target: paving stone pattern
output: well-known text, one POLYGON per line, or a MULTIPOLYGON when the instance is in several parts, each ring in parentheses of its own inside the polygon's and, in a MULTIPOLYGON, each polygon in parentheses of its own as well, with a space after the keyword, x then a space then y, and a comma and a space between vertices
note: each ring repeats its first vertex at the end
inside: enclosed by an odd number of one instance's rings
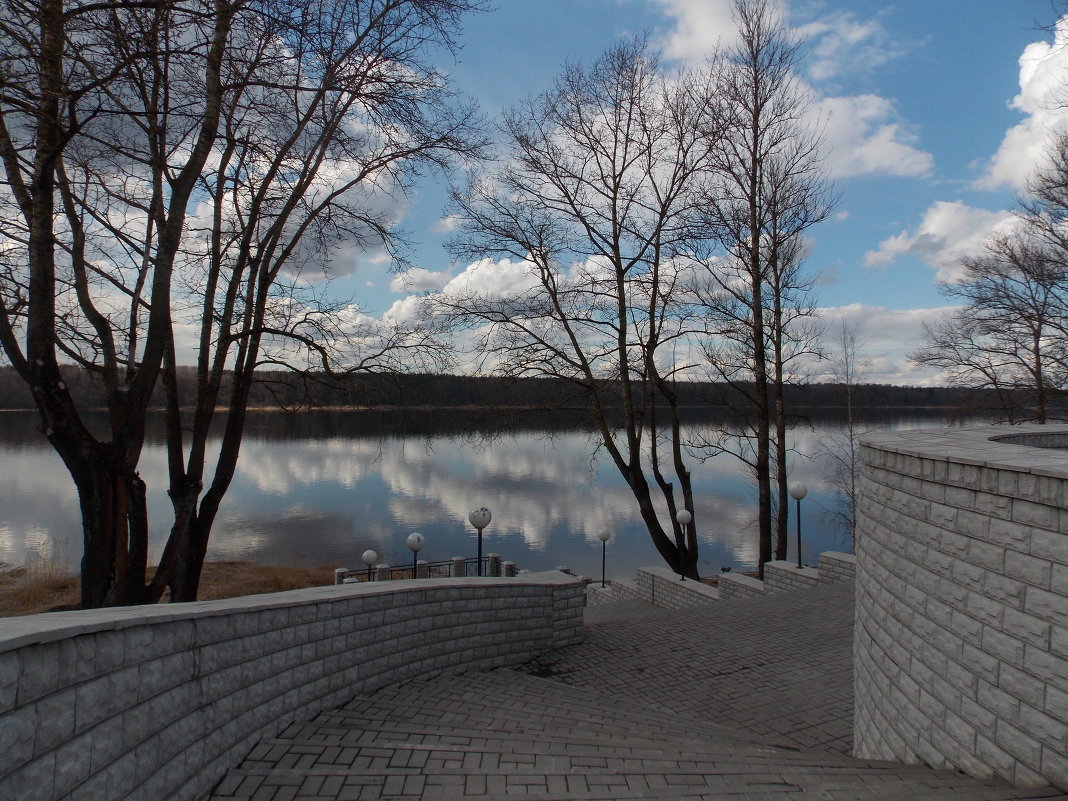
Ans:
POLYGON ((752 601, 723 603, 714 609, 668 611, 635 601, 587 609, 586 640, 515 669, 440 675, 383 688, 260 742, 216 788, 213 801, 303 801, 371 799, 458 801, 497 799, 721 799, 757 801, 892 799, 978 801, 1025 798, 1068 799, 1051 788, 1022 790, 956 773, 846 757, 848 734, 840 725, 851 713, 848 670, 852 607, 848 585, 834 585, 752 601), (783 743, 811 743, 807 749, 783 743))

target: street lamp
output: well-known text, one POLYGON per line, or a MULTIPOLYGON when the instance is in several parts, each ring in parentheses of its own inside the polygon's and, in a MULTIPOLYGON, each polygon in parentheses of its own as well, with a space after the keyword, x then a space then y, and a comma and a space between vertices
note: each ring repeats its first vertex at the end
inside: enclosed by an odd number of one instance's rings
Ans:
MULTIPOLYGON (((693 520, 692 513, 685 509, 677 511, 676 520, 682 527, 684 539, 687 539, 687 528, 693 520)), ((680 581, 684 580, 684 575, 680 570, 680 581)), ((680 564, 682 555, 680 552, 680 564)))
POLYGON ((606 528, 600 531, 596 536, 602 543, 602 587, 606 586, 605 581, 606 571, 605 573, 606 559, 606 546, 607 542, 612 536, 610 531, 606 528))
POLYGON ((482 576, 482 545, 483 529, 488 526, 493 516, 487 507, 481 507, 470 512, 469 517, 469 522, 478 530, 477 576, 482 576))
POLYGON ((370 582, 372 575, 372 566, 378 558, 376 551, 369 549, 364 551, 361 557, 361 560, 365 565, 367 569, 367 577, 366 581, 370 582))
POLYGON ((413 552, 413 570, 412 579, 417 578, 417 558, 418 552, 425 546, 425 537, 420 533, 414 532, 409 534, 406 540, 407 547, 413 552))
POLYGON ((802 569, 801 544, 801 500, 807 495, 808 487, 802 482, 798 481, 790 484, 788 489, 790 496, 796 500, 797 518, 797 568, 802 569))

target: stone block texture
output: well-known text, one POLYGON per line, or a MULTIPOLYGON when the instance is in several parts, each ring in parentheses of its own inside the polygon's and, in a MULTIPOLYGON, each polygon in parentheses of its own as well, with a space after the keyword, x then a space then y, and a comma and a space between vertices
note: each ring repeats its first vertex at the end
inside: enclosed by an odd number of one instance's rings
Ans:
POLYGON ((643 600, 660 607, 672 609, 688 608, 716 603, 720 596, 719 591, 713 587, 691 579, 681 580, 679 575, 666 568, 656 567, 642 567, 637 570, 637 585, 643 600))
POLYGON ((4 620, 0 632, 0 797, 6 801, 45 801, 78 799, 195 801, 206 797, 216 782, 259 740, 273 736, 282 727, 389 684, 426 675, 520 664, 543 652, 581 641, 584 588, 578 579, 553 572, 508 579, 436 579, 333 586, 219 601, 51 614, 4 620))
POLYGON ((727 600, 747 598, 764 597, 766 589, 765 583, 756 578, 739 573, 723 573, 719 579, 718 586, 721 598, 727 600))
POLYGON ((798 568, 796 563, 776 560, 766 563, 764 567, 765 592, 781 592, 814 587, 819 584, 820 569, 809 567, 798 568))
MULTIPOLYGON (((1050 783, 1068 789, 1068 694, 1068 583, 1055 577, 1068 575, 1068 451, 1068 426, 1020 427, 882 432, 866 436, 862 445, 863 470, 856 554, 855 685, 854 755, 864 758, 892 759, 958 769, 977 776, 995 775, 1019 786, 1050 783)), ((828 569, 824 553, 820 575, 828 569)))

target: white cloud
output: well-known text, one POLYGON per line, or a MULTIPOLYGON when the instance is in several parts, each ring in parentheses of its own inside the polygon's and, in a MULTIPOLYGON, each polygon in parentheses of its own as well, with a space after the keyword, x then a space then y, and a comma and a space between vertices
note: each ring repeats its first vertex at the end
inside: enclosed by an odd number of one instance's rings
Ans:
MULTIPOLYGON (((826 97, 815 102, 812 123, 825 130, 829 170, 838 178, 874 173, 902 176, 924 176, 930 173, 933 163, 932 155, 916 147, 916 136, 902 124, 891 100, 870 95, 826 97)), ((853 14, 843 12, 801 25, 794 30, 812 44, 800 67, 814 81, 825 81, 846 71, 877 66, 898 57, 901 53, 889 43, 889 36, 878 22, 857 20, 853 14)), ((729 44, 737 34, 729 0, 657 0, 658 4, 675 25, 659 42, 667 56, 692 64, 701 63, 721 44, 729 44)), ((816 90, 802 84, 802 88, 816 95, 816 90)))
POLYGON ((916 137, 900 123, 892 102, 879 96, 867 94, 857 96, 824 98, 818 101, 815 108, 823 123, 827 148, 827 162, 833 176, 840 178, 872 173, 880 173, 899 176, 923 176, 929 173, 933 165, 933 157, 928 153, 915 147, 916 137))
POLYGON ((1010 107, 1017 109, 1025 115, 1025 119, 1007 131, 999 148, 983 174, 974 184, 975 188, 984 189, 1008 188, 1022 190, 1035 165, 1041 160, 1052 133, 1068 130, 1068 118, 1060 104, 1065 102, 1065 81, 1068 76, 1068 15, 1057 23, 1053 42, 1035 42, 1026 47, 1020 57, 1019 92, 1010 103, 1010 107))
POLYGON ((692 64, 702 63, 721 44, 728 44, 736 36, 737 30, 732 18, 732 0, 655 0, 666 15, 674 21, 674 27, 658 42, 667 57, 692 64))
POLYGON ((885 28, 878 21, 858 21, 851 12, 839 11, 830 14, 824 14, 817 20, 799 26, 795 29, 809 45, 804 66, 810 78, 815 81, 823 81, 882 65, 899 57, 904 51, 893 44, 885 28))
POLYGON ((462 272, 446 283, 442 289, 445 294, 458 295, 473 293, 483 294, 492 297, 501 297, 531 288, 539 283, 537 277, 532 271, 530 264, 506 259, 496 261, 487 258, 473 262, 462 272))
POLYGON ((459 225, 462 219, 457 215, 447 215, 434 223, 431 229, 434 233, 448 233, 454 231, 459 225))
POLYGON ((937 270, 936 278, 941 281, 952 281, 960 277, 960 259, 979 253, 991 232, 1013 225, 1014 216, 1008 211, 990 211, 969 206, 959 201, 938 201, 928 208, 919 226, 913 231, 904 231, 881 242, 876 250, 865 254, 864 266, 879 267, 891 264, 900 256, 915 256, 937 270))
MULTIPOLYGON (((922 345, 924 324, 932 325, 954 310, 954 306, 897 310, 857 303, 840 306, 821 309, 820 313, 830 329, 842 319, 857 331, 859 359, 866 362, 866 369, 860 381, 866 382, 921 386, 931 386, 945 383, 943 376, 937 371, 912 364, 907 355, 922 345)), ((833 381, 828 361, 813 365, 813 381, 833 381)), ((832 347, 834 332, 828 329, 827 343, 832 347)))
POLYGON ((392 279, 389 286, 390 290, 394 292, 419 292, 440 289, 449 282, 450 276, 443 272, 432 272, 419 267, 406 270, 392 279))

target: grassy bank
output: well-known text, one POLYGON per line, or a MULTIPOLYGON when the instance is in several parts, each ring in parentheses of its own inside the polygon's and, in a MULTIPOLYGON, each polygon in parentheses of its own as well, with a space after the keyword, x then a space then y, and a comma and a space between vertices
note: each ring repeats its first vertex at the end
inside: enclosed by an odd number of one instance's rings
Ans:
MULTIPOLYGON (((21 567, 0 564, 0 618, 77 608, 80 590, 78 577, 47 561, 36 561, 21 567)), ((199 600, 208 600, 290 590, 332 584, 335 570, 327 567, 314 568, 265 566, 239 561, 205 562, 200 588, 199 600)))

